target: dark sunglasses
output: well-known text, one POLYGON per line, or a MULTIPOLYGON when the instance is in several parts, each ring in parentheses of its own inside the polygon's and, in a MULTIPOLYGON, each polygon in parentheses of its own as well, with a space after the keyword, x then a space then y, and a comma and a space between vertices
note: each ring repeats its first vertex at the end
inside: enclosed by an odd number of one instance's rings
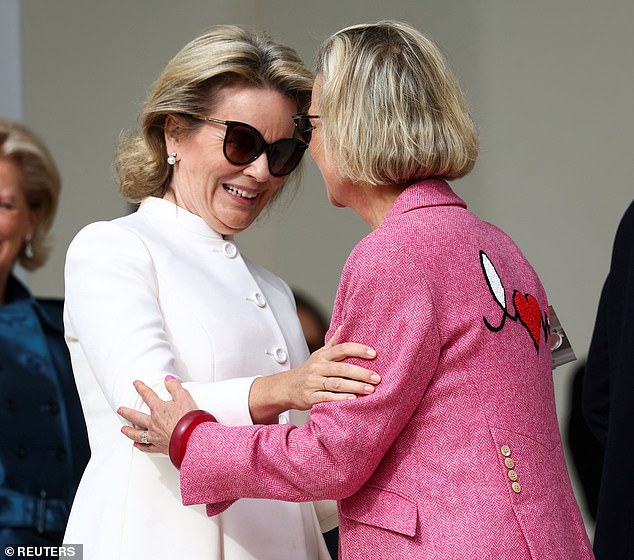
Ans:
POLYGON ((316 127, 312 124, 310 119, 318 119, 321 117, 317 115, 310 115, 302 113, 291 115, 299 134, 306 144, 309 144, 312 137, 312 132, 316 127))
POLYGON ((226 159, 231 163, 239 166, 246 165, 256 160, 262 153, 266 151, 269 171, 272 176, 279 177, 288 175, 298 166, 309 144, 295 138, 284 138, 269 144, 264 139, 259 131, 251 125, 242 122, 225 120, 209 117, 198 117, 202 120, 227 126, 223 144, 223 152, 226 159))

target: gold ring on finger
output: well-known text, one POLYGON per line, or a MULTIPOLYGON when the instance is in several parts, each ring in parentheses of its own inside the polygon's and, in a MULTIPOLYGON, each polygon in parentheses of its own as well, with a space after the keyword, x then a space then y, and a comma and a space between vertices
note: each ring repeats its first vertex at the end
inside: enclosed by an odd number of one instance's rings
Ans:
POLYGON ((325 383, 326 383, 327 377, 323 377, 322 379, 322 383, 323 391, 327 391, 325 383))

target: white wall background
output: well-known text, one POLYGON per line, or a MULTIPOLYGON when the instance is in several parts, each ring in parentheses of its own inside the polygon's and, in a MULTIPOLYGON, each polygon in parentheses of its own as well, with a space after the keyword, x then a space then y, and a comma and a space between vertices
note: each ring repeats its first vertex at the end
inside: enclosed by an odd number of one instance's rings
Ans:
MULTIPOLYGON (((612 240, 620 217, 634 194, 631 172, 634 148, 634 3, 630 0, 587 1, 453 0, 324 0, 309 2, 301 0, 136 0, 57 0, 53 2, 22 0, 22 46, 25 120, 49 143, 64 177, 64 192, 55 231, 56 248, 49 266, 32 276, 31 285, 38 295, 63 295, 63 253, 74 234, 88 222, 116 217, 128 209, 119 197, 110 167, 118 133, 135 125, 136 114, 148 86, 178 49, 213 23, 237 23, 262 28, 294 47, 309 63, 321 39, 345 25, 386 18, 407 20, 432 37, 445 51, 465 89, 481 134, 482 152, 474 173, 454 185, 475 212, 505 229, 522 248, 538 272, 579 356, 586 354, 601 286, 608 267, 612 240)), ((315 296, 330 311, 341 267, 351 247, 369 230, 351 211, 329 208, 315 165, 307 160, 301 189, 290 205, 278 207, 237 240, 249 256, 315 296)), ((555 372, 560 420, 565 421, 568 408, 567 394, 572 366, 565 366, 555 372)))

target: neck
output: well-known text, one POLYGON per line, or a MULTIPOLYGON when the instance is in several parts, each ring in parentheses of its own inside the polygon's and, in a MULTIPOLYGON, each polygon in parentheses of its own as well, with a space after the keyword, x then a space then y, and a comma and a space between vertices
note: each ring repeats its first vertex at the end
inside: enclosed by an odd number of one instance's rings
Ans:
POLYGON ((392 207, 394 203, 403 190, 402 185, 382 185, 378 186, 368 185, 363 185, 362 190, 363 196, 349 206, 374 230, 381 226, 384 220, 386 215, 392 207))

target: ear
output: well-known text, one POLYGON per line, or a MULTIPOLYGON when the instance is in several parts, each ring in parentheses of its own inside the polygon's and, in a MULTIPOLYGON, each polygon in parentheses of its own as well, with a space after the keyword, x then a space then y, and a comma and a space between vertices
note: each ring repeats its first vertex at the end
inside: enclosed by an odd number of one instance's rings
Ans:
POLYGON ((41 215, 41 209, 29 209, 28 223, 29 221, 28 234, 33 237, 38 221, 39 222, 41 215))
POLYGON ((168 152, 177 151, 175 148, 178 144, 185 130, 179 117, 171 114, 166 117, 164 127, 164 136, 168 152))

